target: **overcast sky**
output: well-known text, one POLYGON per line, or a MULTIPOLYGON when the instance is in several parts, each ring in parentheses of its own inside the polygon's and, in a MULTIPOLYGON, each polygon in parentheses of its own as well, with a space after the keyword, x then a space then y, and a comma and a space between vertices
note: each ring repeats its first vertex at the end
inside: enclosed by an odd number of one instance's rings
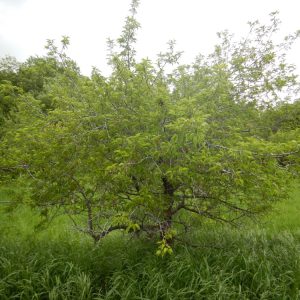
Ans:
MULTIPOLYGON (((108 71, 106 64, 106 41, 108 37, 117 39, 126 18, 131 0, 0 0, 0 57, 7 55, 15 56, 18 60, 23 61, 31 55, 41 55, 45 54, 44 46, 47 39, 53 39, 60 40, 61 35, 67 35, 72 39, 68 54, 79 64, 83 73, 88 75, 92 66, 98 67, 105 75, 108 71)), ((188 63, 199 53, 207 53, 212 50, 217 41, 216 32, 226 29, 238 35, 247 34, 247 21, 259 20, 266 21, 270 12, 278 10, 282 21, 282 34, 288 34, 300 28, 300 0, 216 0, 142 0, 137 17, 142 27, 139 32, 137 49, 139 57, 146 57, 155 58, 156 54, 166 49, 166 42, 174 38, 177 42, 177 48, 184 51, 183 62, 188 63)), ((294 63, 298 65, 298 71, 300 75, 300 42, 298 41, 289 58, 294 63)))

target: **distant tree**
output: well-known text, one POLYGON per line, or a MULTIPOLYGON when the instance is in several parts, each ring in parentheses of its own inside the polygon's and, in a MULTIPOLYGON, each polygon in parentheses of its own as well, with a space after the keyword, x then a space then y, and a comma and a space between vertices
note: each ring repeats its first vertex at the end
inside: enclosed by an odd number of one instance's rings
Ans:
POLYGON ((17 80, 17 75, 20 65, 20 63, 14 57, 10 56, 6 56, 0 59, 0 82, 4 81, 2 80, 13 82, 11 83, 16 84, 17 80))
POLYGON ((17 108, 17 100, 20 96, 22 94, 22 90, 16 86, 12 85, 10 81, 2 81, 0 84, 0 133, 3 128, 3 127, 5 120, 12 119, 13 117, 14 112, 16 112, 17 108))
POLYGON ((271 130, 273 134, 275 134, 279 131, 283 131, 286 132, 300 128, 300 100, 297 100, 292 103, 285 103, 276 107, 273 108, 265 112, 265 120, 271 123, 271 130))
MULTIPOLYGON (((276 201, 286 198, 293 174, 289 165, 280 163, 280 159, 296 160, 299 156, 299 131, 293 140, 278 140, 261 128, 266 111, 282 101, 281 94, 286 88, 297 93, 298 83, 283 55, 277 56, 279 50, 289 48, 295 36, 290 36, 279 47, 272 44, 270 35, 277 30, 278 20, 273 13, 271 26, 261 26, 257 23, 250 23, 253 36, 236 43, 231 43, 228 34, 221 34, 222 42, 208 58, 199 57, 192 66, 179 66, 169 75, 165 70, 168 64, 176 65, 181 54, 174 50, 174 42, 170 43, 169 51, 159 55, 156 65, 147 59, 136 61, 134 48, 136 32, 139 26, 135 18, 138 2, 133 0, 131 10, 132 15, 127 19, 121 36, 115 47, 111 41, 109 62, 113 69, 111 76, 104 78, 99 71, 94 70, 91 78, 81 76, 75 64, 66 55, 64 51, 69 40, 63 39, 63 51, 58 51, 54 43, 49 44, 49 57, 55 57, 64 71, 56 73, 55 78, 47 83, 46 91, 56 104, 45 113, 40 101, 31 94, 26 94, 19 106, 18 121, 5 136, 1 148, 3 154, 9 148, 10 155, 6 157, 6 164, 22 166, 30 184, 32 204, 46 212, 56 208, 70 217, 76 228, 88 234, 97 242, 114 230, 145 233, 150 237, 159 238, 158 256, 173 252, 171 247, 174 240, 183 240, 187 231, 192 225, 205 219, 237 225, 243 217, 252 217, 267 210, 276 201)), ((266 122, 266 126, 272 130, 273 122, 266 122)))
MULTIPOLYGON (((272 108, 263 112, 262 116, 262 120, 264 127, 263 131, 266 138, 273 142, 284 144, 285 143, 294 143, 295 145, 299 143, 300 131, 300 101, 297 100, 291 103, 285 103, 272 108)), ((278 161, 279 165, 283 167, 288 167, 292 171, 296 178, 300 176, 299 175, 300 155, 288 155, 284 156, 278 157, 278 161)))
POLYGON ((20 94, 22 92, 21 89, 16 86, 15 85, 17 81, 17 75, 19 68, 20 64, 16 60, 14 57, 6 56, 0 60, 0 138, 1 136, 1 130, 2 132, 5 120, 12 118, 13 113, 17 107, 17 98, 20 94))

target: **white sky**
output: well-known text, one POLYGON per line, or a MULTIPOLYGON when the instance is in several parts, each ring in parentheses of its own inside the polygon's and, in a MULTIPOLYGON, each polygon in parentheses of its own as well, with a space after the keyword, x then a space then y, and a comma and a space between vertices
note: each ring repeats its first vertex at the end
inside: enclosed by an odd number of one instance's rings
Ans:
MULTIPOLYGON (((106 76, 109 70, 106 63, 106 41, 108 37, 117 39, 126 18, 131 0, 0 0, 0 57, 8 54, 14 56, 22 62, 31 55, 41 55, 45 54, 44 46, 47 39, 54 39, 59 40, 63 34, 71 37, 71 44, 68 53, 79 65, 83 73, 88 75, 92 66, 97 66, 106 76)), ((279 9, 283 34, 291 33, 300 28, 300 0, 294 0, 190 0, 141 0, 137 18, 142 27, 139 32, 137 49, 139 57, 149 57, 154 60, 156 54, 166 49, 166 42, 172 39, 176 39, 178 50, 184 51, 183 62, 190 63, 198 53, 205 54, 212 50, 217 41, 216 32, 227 29, 238 35, 247 33, 247 21, 253 21, 257 19, 264 21, 268 20, 268 13, 279 9)), ((300 42, 298 41, 289 57, 291 61, 298 66, 298 71, 300 75, 300 42)))

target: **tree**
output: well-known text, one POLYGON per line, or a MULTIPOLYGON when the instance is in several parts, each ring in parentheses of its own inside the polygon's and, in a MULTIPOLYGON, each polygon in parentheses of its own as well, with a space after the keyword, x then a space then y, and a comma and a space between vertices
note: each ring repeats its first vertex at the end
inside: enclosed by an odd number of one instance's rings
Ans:
MULTIPOLYGON (((146 59, 136 62, 134 47, 136 30, 139 26, 134 16, 139 2, 132 1, 132 16, 127 18, 121 37, 116 41, 119 48, 116 52, 112 43, 109 61, 113 69, 112 75, 105 79, 96 69, 90 78, 82 76, 74 64, 65 53, 67 41, 63 40, 63 51, 58 51, 54 43, 50 43, 49 57, 55 57, 62 69, 47 85, 44 92, 52 97, 55 105, 45 111, 40 101, 31 94, 25 94, 19 108, 18 123, 12 125, 1 146, 3 154, 10 147, 10 156, 6 164, 23 166, 23 176, 27 176, 30 186, 32 205, 40 207, 45 215, 55 208, 69 216, 76 228, 88 234, 97 242, 112 231, 119 230, 138 233, 144 232, 148 237, 160 238, 158 256, 172 252, 171 245, 176 240, 182 240, 190 226, 206 218, 211 220, 237 225, 243 217, 251 217, 268 210, 274 202, 286 198, 292 175, 289 166, 279 163, 280 159, 294 159, 299 157, 299 134, 295 139, 280 141, 265 133, 260 126, 268 109, 277 105, 280 92, 287 87, 296 93, 298 85, 295 76, 288 73, 292 69, 284 61, 284 55, 277 56, 276 47, 264 37, 270 35, 279 21, 272 15, 273 26, 262 27, 257 23, 251 24, 251 32, 255 33, 253 40, 248 37, 240 43, 231 43, 227 34, 221 34, 222 42, 208 58, 199 57, 192 66, 179 66, 168 76, 165 69, 168 64, 176 65, 180 56, 171 42, 169 52, 160 55, 156 65, 146 59)), ((280 45, 281 49, 289 46, 293 36, 280 45)))
MULTIPOLYGON (((299 144, 300 130, 300 101, 297 100, 292 103, 285 103, 277 106, 264 112, 263 115, 264 125, 268 130, 264 129, 264 133, 267 138, 273 142, 284 144, 285 143, 290 143, 299 144)), ((299 176, 299 155, 286 155, 284 156, 278 157, 278 164, 284 167, 288 167, 292 171, 296 178, 299 176)))
MULTIPOLYGON (((4 153, 1 153, 0 166, 0 177, 6 186, 12 175, 14 178, 18 172, 19 167, 24 165, 10 166, 9 162, 11 154, 8 144, 4 148, 5 142, 2 138, 6 131, 10 131, 11 124, 12 128, 20 126, 19 122, 22 111, 18 114, 19 108, 28 110, 32 113, 33 106, 31 106, 32 99, 38 100, 39 104, 38 110, 42 109, 43 114, 55 107, 55 97, 47 88, 48 83, 56 80, 59 75, 67 70, 62 64, 62 60, 65 54, 63 53, 68 44, 68 38, 63 37, 62 42, 62 49, 54 48, 53 41, 49 40, 46 47, 49 52, 47 57, 30 57, 23 63, 18 62, 14 57, 6 56, 0 60, 0 141, 3 145, 4 153)), ((76 72, 80 72, 76 65, 72 60, 68 59, 69 68, 76 72)))
MULTIPOLYGON (((4 130, 3 129, 4 123, 7 120, 12 118, 14 112, 17 108, 17 100, 18 96, 22 93, 22 90, 15 85, 17 78, 17 73, 19 68, 19 64, 16 59, 12 57, 6 56, 0 60, 0 131, 4 130)), ((1 132, 0 133, 1 138, 1 132)))

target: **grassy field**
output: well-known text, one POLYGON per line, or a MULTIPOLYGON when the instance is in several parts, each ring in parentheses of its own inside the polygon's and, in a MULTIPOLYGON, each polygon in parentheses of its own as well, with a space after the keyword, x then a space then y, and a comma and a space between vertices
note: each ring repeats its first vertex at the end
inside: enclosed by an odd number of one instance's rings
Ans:
MULTIPOLYGON (((252 225, 240 231, 227 228, 206 227, 193 236, 199 247, 195 248, 180 246, 176 247, 174 255, 162 259, 154 255, 156 246, 148 242, 129 239, 116 235, 109 237, 95 247, 90 240, 71 230, 65 217, 59 218, 43 231, 37 225, 40 220, 39 215, 30 209, 22 207, 15 211, 7 213, 0 211, 0 299, 152 299, 300 299, 300 188, 296 188, 288 201, 277 205, 272 213, 264 218, 258 225, 252 225)), ((0 196, 3 200, 6 197, 3 192, 0 196)))
POLYGON ((287 201, 279 203, 275 206, 273 212, 269 215, 263 220, 265 225, 268 230, 274 232, 274 233, 283 231, 300 232, 300 186, 297 186, 293 192, 292 191, 291 196, 287 201))

